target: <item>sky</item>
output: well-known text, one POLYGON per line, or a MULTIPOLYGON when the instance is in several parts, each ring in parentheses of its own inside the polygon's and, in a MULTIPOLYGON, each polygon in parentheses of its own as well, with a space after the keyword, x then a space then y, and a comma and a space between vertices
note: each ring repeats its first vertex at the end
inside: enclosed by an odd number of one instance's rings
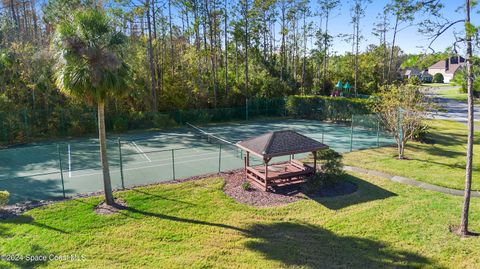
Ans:
MULTIPOLYGON (((421 53, 426 52, 430 54, 431 50, 427 50, 429 42, 426 36, 418 32, 417 26, 412 26, 403 30, 397 34, 397 43, 405 53, 421 53)), ((368 44, 379 44, 379 39, 371 34, 377 15, 382 11, 388 0, 374 0, 366 7, 365 17, 361 19, 361 29, 364 39, 361 44, 360 48, 364 51, 368 44)), ((332 17, 329 24, 331 35, 335 36, 341 33, 352 33, 352 26, 350 23, 351 17, 350 12, 351 0, 341 0, 341 7, 332 13, 332 17)), ((448 15, 448 18, 452 20, 463 19, 465 16, 463 11, 456 12, 457 8, 465 1, 462 0, 441 0, 445 6, 441 13, 448 15)), ((453 31, 459 32, 464 24, 458 24, 458 26, 444 33, 442 37, 437 40, 432 47, 437 51, 442 51, 453 44, 454 40, 453 31)), ((332 49, 341 55, 347 51, 351 51, 351 45, 341 40, 341 38, 335 38, 332 49)), ((476 12, 472 12, 472 22, 477 24, 480 20, 480 15, 476 12)), ((316 1, 311 2, 313 11, 318 9, 316 1)), ((392 30, 387 36, 387 42, 392 40, 392 30)), ((389 19, 394 23, 394 18, 392 17, 389 19)))

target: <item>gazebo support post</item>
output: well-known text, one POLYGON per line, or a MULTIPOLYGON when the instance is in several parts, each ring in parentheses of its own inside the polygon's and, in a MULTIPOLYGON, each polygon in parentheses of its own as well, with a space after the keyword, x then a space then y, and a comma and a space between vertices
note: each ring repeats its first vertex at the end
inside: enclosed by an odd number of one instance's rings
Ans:
POLYGON ((264 158, 265 168, 265 189, 263 190, 268 191, 268 182, 269 184, 268 177, 268 164, 271 159, 272 158, 264 158))
POLYGON ((313 153, 314 161, 314 166, 313 164, 314 170, 314 174, 316 174, 317 170, 317 152, 315 151, 313 152, 311 153, 313 153))
POLYGON ((247 158, 248 157, 244 156, 244 167, 245 177, 248 181, 248 177, 247 166, 248 168, 247 162, 247 158))

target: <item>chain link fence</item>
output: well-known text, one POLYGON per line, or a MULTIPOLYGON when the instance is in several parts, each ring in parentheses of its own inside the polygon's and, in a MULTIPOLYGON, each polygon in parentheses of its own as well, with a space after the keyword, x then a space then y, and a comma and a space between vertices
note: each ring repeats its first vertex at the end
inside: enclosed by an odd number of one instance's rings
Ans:
MULTIPOLYGON (((106 128, 108 132, 122 132, 132 130, 141 130, 171 128, 185 125, 187 122, 201 124, 216 122, 224 122, 255 119, 261 117, 286 117, 285 98, 269 99, 262 99, 256 98, 246 100, 245 106, 225 108, 176 110, 164 112, 126 112, 111 110, 106 111, 106 128)), ((29 110, 0 112, 0 145, 12 145, 26 143, 39 140, 87 135, 94 135, 97 131, 97 113, 95 109, 69 108, 56 108, 48 110, 29 110)))

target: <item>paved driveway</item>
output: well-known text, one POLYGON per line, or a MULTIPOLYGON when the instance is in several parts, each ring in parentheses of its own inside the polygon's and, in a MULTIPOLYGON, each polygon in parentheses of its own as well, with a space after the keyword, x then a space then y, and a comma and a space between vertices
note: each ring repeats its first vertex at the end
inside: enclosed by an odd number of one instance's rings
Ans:
MULTIPOLYGON (((441 119, 458 121, 467 124, 467 114, 468 110, 467 103, 448 98, 442 97, 437 94, 439 90, 444 90, 453 88, 457 87, 443 87, 441 88, 430 88, 427 93, 427 96, 433 98, 434 102, 443 108, 444 111, 439 111, 430 113, 429 116, 436 119, 441 119)), ((474 119, 477 124, 474 129, 480 130, 480 126, 478 124, 480 121, 480 107, 474 105, 474 119)))

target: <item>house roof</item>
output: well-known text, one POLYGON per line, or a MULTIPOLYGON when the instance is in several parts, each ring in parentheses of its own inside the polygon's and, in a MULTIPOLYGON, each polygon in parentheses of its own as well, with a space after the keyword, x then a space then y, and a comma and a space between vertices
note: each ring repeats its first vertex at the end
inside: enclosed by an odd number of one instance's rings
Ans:
POLYGON ((431 69, 439 69, 443 70, 447 74, 453 74, 461 67, 465 65, 465 61, 466 60, 461 57, 451 57, 448 59, 439 61, 433 65, 428 68, 431 69))
POLYGON ((262 158, 270 158, 274 157, 307 152, 311 152, 328 148, 328 146, 313 139, 291 130, 285 130, 281 131, 277 131, 268 133, 239 142, 236 145, 240 148, 252 153, 262 158))
POLYGON ((441 60, 439 61, 433 65, 428 68, 430 69, 445 69, 446 67, 446 60, 441 60))
POLYGON ((461 67, 465 65, 465 63, 461 63, 457 64, 450 64, 450 65, 449 69, 445 72, 448 74, 453 74, 461 67))

